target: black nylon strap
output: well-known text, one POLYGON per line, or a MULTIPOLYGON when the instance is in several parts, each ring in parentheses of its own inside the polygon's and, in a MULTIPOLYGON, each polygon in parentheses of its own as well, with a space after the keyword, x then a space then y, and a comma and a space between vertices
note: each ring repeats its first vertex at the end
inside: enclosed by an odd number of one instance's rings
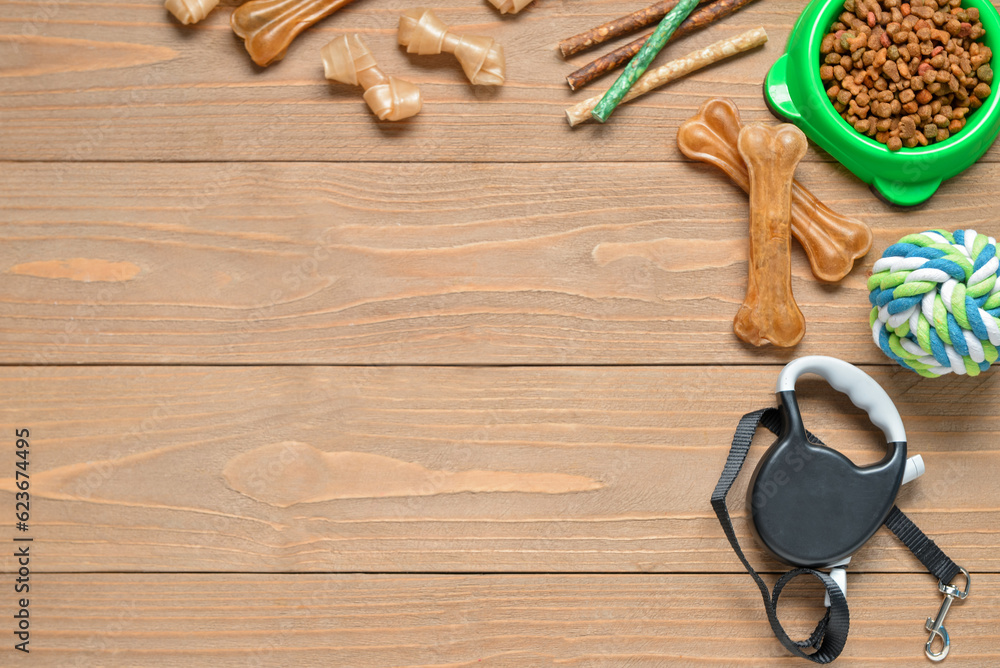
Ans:
POLYGON ((726 503, 726 497, 742 467, 758 425, 762 424, 772 431, 776 431, 780 421, 778 411, 772 407, 747 414, 739 422, 724 469, 712 496, 711 502, 726 535, 737 556, 760 589, 768 619, 774 634, 786 649, 798 656, 820 664, 829 663, 839 656, 845 645, 849 629, 849 611, 844 593, 828 574, 813 569, 801 568, 793 569, 780 577, 771 593, 766 584, 749 563, 740 547, 734 531, 726 503), (830 596, 831 605, 809 638, 804 641, 793 641, 787 634, 778 620, 776 610, 779 596, 784 586, 794 578, 808 573, 822 582, 830 596), (815 653, 807 653, 802 650, 807 647, 815 648, 815 653))
POLYGON ((893 506, 884 524, 908 547, 927 569, 932 574, 941 582, 947 584, 962 570, 929 538, 897 507, 893 506))

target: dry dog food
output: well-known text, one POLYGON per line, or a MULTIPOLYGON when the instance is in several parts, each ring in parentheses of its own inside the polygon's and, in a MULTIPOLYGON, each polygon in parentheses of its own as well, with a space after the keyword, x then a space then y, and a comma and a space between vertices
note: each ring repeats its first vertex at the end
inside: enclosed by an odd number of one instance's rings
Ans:
POLYGON ((985 33, 976 8, 963 8, 960 0, 880 0, 846 0, 841 14, 821 43, 820 77, 837 112, 859 132, 875 139, 894 151, 904 147, 923 146, 946 139, 964 128, 967 115, 979 107, 990 94, 993 74, 990 64, 991 50, 979 41, 985 33))

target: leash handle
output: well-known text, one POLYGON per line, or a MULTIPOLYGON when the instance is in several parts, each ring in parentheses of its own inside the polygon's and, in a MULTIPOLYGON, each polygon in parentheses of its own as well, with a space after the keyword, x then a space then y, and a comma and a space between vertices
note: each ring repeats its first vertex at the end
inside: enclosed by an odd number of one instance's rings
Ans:
POLYGON ((854 405, 866 411, 872 423, 881 428, 885 435, 888 443, 903 443, 907 440, 902 420, 892 400, 881 386, 861 369, 842 360, 825 356, 806 356, 797 359, 786 365, 779 374, 777 382, 776 392, 794 392, 797 379, 804 374, 811 373, 821 376, 835 389, 849 397, 854 405))

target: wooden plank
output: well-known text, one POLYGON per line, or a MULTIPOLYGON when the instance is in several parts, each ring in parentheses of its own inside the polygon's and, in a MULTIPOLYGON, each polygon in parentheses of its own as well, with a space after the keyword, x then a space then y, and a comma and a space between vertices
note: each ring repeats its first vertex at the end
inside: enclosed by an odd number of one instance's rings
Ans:
MULTIPOLYGON (((607 126, 569 129, 562 113, 567 106, 596 92, 593 88, 571 93, 563 77, 602 51, 580 54, 567 64, 556 53, 556 41, 631 10, 615 0, 538 0, 518 16, 503 18, 484 1, 436 3, 441 18, 464 31, 492 35, 506 46, 509 82, 499 90, 471 87, 452 57, 410 57, 395 44, 398 15, 412 4, 401 0, 368 0, 348 7, 294 41, 285 60, 264 70, 255 67, 227 24, 234 2, 227 2, 199 26, 179 27, 156 0, 122 3, 78 0, 58 3, 6 2, 0 5, 0 113, 0 158, 15 160, 136 160, 543 161, 680 160, 674 142, 676 127, 708 97, 724 95, 737 99, 747 121, 769 119, 760 90, 765 72, 783 51, 789 31, 805 3, 800 0, 770 0, 758 3, 668 48, 657 63, 762 25, 771 39, 762 49, 695 74, 622 109, 607 126), (325 81, 320 65, 319 48, 344 30, 362 33, 386 71, 419 84, 425 99, 425 109, 412 121, 396 124, 376 122, 361 101, 359 90, 325 81)), ((808 159, 829 159, 812 151, 808 159)), ((986 158, 995 161, 998 149, 993 149, 986 158)))
MULTIPOLYGON (((31 428, 32 534, 44 556, 32 568, 43 571, 686 572, 732 572, 741 570, 708 504, 739 416, 773 402, 777 367, 490 367, 267 367, 6 367, 0 370, 0 434, 31 428)), ((913 453, 924 456, 928 473, 902 491, 898 504, 957 561, 976 572, 1000 570, 1000 491, 992 473, 1000 466, 999 415, 981 404, 997 392, 1000 375, 931 381, 887 367, 866 368, 898 402, 913 453)), ((863 465, 881 458, 880 440, 859 410, 820 381, 803 380, 799 392, 809 428, 863 465)), ((851 563, 856 571, 917 571, 920 564, 884 529, 851 563)), ((730 494, 737 527, 753 563, 772 571, 782 567, 764 558, 748 535, 743 513, 746 474, 730 494)), ((13 507, 11 473, 0 474, 0 507, 13 507)), ((750 470, 772 439, 761 433, 747 466, 750 470)), ((10 553, 3 555, 0 570, 17 570, 10 553)))
MULTIPOLYGON (((164 666, 216 665, 221 666, 337 665, 350 666, 496 666, 598 665, 661 666, 671 661, 688 665, 802 665, 802 660, 790 657, 771 634, 756 587, 746 575, 496 575, 438 576, 101 574, 93 575, 56 575, 40 579, 32 590, 30 657, 15 657, 32 666, 64 666, 74 660, 87 665, 164 666)), ((851 635, 837 666, 911 666, 923 662, 924 619, 936 611, 941 597, 929 575, 910 574, 850 574, 851 635)), ((997 633, 1000 577, 994 574, 976 577, 973 596, 950 612, 947 621, 952 643, 948 666, 983 666, 1000 662, 997 633)), ((794 637, 805 637, 821 614, 822 596, 818 587, 795 583, 782 596, 782 620, 794 637)))
POLYGON ((566 165, 135 164, 7 164, 0 185, 0 209, 6 213, 5 243, 0 246, 0 351, 6 363, 287 363, 404 364, 779 363, 804 353, 833 354, 856 363, 887 363, 869 335, 866 276, 881 250, 915 229, 972 227, 1000 237, 990 206, 997 199, 1000 168, 987 164, 951 183, 918 213, 887 209, 845 172, 822 165, 802 165, 799 178, 834 208, 870 223, 876 232, 875 250, 838 286, 820 285, 811 275, 803 251, 793 243, 793 286, 809 326, 803 342, 793 351, 748 347, 732 334, 732 320, 745 294, 747 199, 716 171, 701 165, 651 164, 639 174, 627 165, 566 165))

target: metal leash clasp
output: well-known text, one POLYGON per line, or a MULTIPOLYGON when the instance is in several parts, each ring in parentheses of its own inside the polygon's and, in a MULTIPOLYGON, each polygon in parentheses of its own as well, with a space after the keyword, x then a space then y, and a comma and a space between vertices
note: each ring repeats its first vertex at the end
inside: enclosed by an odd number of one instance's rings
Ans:
POLYGON ((971 585, 971 577, 966 569, 960 568, 961 573, 966 577, 965 589, 961 590, 956 586, 939 581, 939 589, 945 597, 937 613, 936 618, 928 618, 925 624, 925 629, 931 632, 925 647, 925 654, 931 661, 943 661, 950 651, 950 640, 949 635, 944 625, 944 621, 954 599, 965 600, 969 594, 971 585), (943 646, 941 652, 932 652, 932 645, 938 636, 942 640, 943 646))

